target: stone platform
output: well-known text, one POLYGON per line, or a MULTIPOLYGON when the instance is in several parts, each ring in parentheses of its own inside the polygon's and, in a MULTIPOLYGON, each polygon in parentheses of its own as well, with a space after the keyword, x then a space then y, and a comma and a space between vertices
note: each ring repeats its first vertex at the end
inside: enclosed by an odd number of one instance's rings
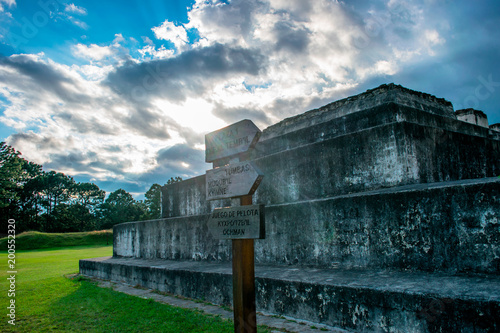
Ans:
MULTIPOLYGON (((440 272, 452 275, 458 273, 482 273, 500 275, 500 180, 497 176, 488 178, 407 185, 317 199, 267 205, 265 209, 266 219, 266 238, 255 242, 255 263, 266 265, 295 265, 299 267, 314 266, 318 268, 363 269, 419 270, 429 272, 440 272)), ((231 262, 231 241, 214 239, 208 227, 208 213, 155 220, 124 223, 114 227, 114 239, 113 256, 148 259, 185 260, 217 262, 231 262)))
MULTIPOLYGON (((390 83, 284 120, 263 130, 259 141, 253 149, 238 155, 240 161, 250 160, 266 175, 253 197, 253 204, 265 204, 265 239, 255 240, 257 307, 259 311, 284 315, 360 332, 500 332, 500 132, 487 126, 486 117, 478 122, 479 111, 473 111, 473 123, 460 111, 457 119, 451 102, 390 83)), ((113 258, 89 259, 80 262, 80 274, 141 286, 218 304, 230 304, 232 300, 231 242, 215 238, 207 223, 209 215, 215 208, 240 205, 239 199, 207 200, 205 174, 162 187, 162 219, 123 223, 113 227, 113 258)), ((232 156, 215 161, 209 169, 229 164, 232 156)))
MULTIPOLYGON (((257 265, 255 269, 256 281, 256 299, 258 311, 294 317, 361 332, 498 332, 500 328, 500 277, 489 275, 472 275, 463 276, 440 273, 404 272, 377 269, 350 270, 309 268, 289 266, 257 265)), ((229 305, 232 301, 232 280, 230 263, 216 263, 193 261, 104 257, 80 260, 80 274, 148 288, 222 305, 229 305)))

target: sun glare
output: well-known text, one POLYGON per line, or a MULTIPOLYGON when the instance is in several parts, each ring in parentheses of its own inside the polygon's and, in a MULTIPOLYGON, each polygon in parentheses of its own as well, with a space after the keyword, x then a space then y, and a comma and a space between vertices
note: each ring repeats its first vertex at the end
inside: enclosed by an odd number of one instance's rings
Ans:
POLYGON ((207 133, 228 125, 223 120, 214 116, 212 112, 213 106, 207 101, 200 99, 189 99, 182 104, 174 104, 165 100, 157 100, 153 103, 162 113, 174 119, 180 125, 191 129, 198 133, 207 133))

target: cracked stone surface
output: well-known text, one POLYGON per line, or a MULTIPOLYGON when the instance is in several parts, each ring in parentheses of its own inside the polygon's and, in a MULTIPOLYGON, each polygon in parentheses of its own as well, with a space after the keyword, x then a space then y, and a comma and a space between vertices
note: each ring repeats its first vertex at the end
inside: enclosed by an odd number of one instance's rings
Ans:
MULTIPOLYGON (((233 312, 219 306, 206 302, 195 301, 187 298, 158 293, 151 289, 137 288, 126 284, 116 283, 105 280, 95 279, 91 279, 97 282, 99 287, 106 288, 111 288, 116 291, 146 299, 151 299, 158 302, 182 308, 199 310, 206 314, 220 317, 229 320, 233 320, 233 312)), ((257 322, 259 326, 264 325, 270 327, 273 332, 292 332, 315 333, 322 332, 345 333, 352 332, 342 329, 336 328, 326 325, 289 317, 270 315, 272 314, 264 314, 259 312, 257 316, 257 322)))

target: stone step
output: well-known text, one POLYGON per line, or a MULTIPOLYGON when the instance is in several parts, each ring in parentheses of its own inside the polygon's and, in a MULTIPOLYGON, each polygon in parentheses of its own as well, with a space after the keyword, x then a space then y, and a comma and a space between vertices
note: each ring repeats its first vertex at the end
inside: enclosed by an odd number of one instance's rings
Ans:
MULTIPOLYGON (((492 275, 459 276, 437 273, 389 271, 385 270, 354 270, 322 269, 288 266, 255 265, 257 311, 293 317, 360 332, 500 332, 500 276, 492 275)), ((213 263, 197 261, 178 261, 104 257, 80 260, 80 274, 107 280, 135 285, 222 305, 229 305, 232 301, 231 263, 213 263)))

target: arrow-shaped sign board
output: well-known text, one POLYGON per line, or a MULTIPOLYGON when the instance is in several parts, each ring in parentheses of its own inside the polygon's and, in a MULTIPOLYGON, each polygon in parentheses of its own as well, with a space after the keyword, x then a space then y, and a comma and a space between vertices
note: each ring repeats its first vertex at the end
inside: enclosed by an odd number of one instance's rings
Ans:
POLYGON ((210 200, 239 197, 253 194, 259 185, 263 177, 263 175, 253 163, 249 161, 245 161, 224 166, 209 170, 206 171, 206 199, 210 200))
POLYGON ((254 147, 260 137, 261 132, 251 120, 246 119, 226 127, 210 133, 205 136, 206 152, 206 162, 212 162, 218 159, 238 154, 246 151, 249 149, 254 147))

